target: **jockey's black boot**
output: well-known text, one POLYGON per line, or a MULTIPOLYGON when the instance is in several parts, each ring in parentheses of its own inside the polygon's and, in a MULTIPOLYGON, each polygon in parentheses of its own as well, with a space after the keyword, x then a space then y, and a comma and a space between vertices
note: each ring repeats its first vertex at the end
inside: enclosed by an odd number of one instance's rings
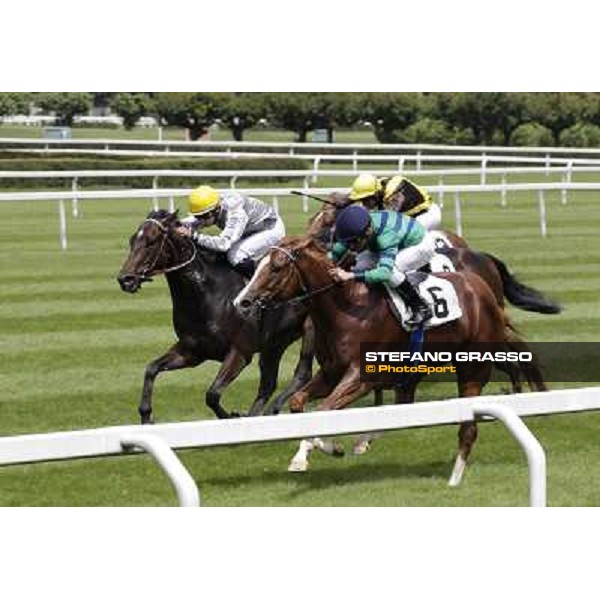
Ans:
POLYGON ((248 258, 233 266, 235 267, 233 268, 238 272, 245 278, 249 281, 253 277, 256 267, 254 260, 248 258))
POLYGON ((416 289, 412 286, 408 280, 404 280, 397 288, 411 310, 411 315, 406 321, 406 325, 412 328, 415 328, 431 319, 433 315, 432 311, 428 304, 424 301, 416 289))

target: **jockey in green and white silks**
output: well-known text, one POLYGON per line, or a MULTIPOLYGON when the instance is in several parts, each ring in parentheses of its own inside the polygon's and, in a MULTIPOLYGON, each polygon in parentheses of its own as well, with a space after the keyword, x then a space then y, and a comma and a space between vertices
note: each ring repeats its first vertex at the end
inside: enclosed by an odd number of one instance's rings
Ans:
POLYGON ((331 275, 337 281, 357 280, 372 285, 388 283, 392 288, 397 288, 412 310, 412 316, 406 324, 410 326, 416 326, 432 318, 431 310, 406 278, 406 272, 417 270, 430 262, 435 252, 435 242, 433 236, 417 221, 400 213, 390 211, 374 212, 369 213, 363 206, 350 206, 339 213, 336 222, 336 243, 331 252, 331 258, 337 262, 349 251, 360 253, 360 259, 353 272, 349 273, 338 268, 332 270, 331 275))

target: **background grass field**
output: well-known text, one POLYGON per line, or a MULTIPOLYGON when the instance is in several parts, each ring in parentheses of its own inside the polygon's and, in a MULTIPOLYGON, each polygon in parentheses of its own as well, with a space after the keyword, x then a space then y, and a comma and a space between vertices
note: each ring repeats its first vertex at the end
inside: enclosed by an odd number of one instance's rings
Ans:
MULTIPOLYGON (((137 407, 145 364, 163 352, 173 341, 170 298, 164 280, 157 280, 134 297, 121 293, 114 278, 127 254, 127 240, 151 208, 147 201, 82 202, 80 219, 69 218, 69 251, 58 250, 58 215, 55 203, 1 203, 0 212, 0 436, 137 423, 137 407)), ((462 488, 450 491, 447 485, 456 446, 456 427, 431 428, 386 435, 365 457, 336 460, 315 454, 309 474, 292 476, 285 471, 297 444, 291 443, 181 452, 180 456, 200 486, 205 505, 361 505, 460 506, 483 505, 527 505, 528 499, 526 462, 515 443, 499 424, 484 424, 462 488)), ((535 194, 509 195, 509 207, 503 210, 496 195, 473 195, 463 198, 464 234, 474 247, 500 255, 526 282, 552 295, 566 307, 561 316, 543 316, 511 311, 516 322, 528 339, 535 341, 597 341, 600 333, 600 273, 597 236, 600 208, 594 193, 571 194, 568 206, 561 205, 558 194, 548 194, 549 238, 540 238, 535 194)), ((0 474, 0 505, 102 506, 175 505, 174 495, 166 479, 148 457, 136 456, 1 469, 0 474)), ((550 505, 597 505, 600 500, 600 414, 533 418, 527 421, 548 452, 550 505)), ((219 367, 213 363, 198 369, 166 375, 158 380, 155 395, 156 419, 161 422, 188 421, 213 417, 204 405, 204 393, 219 367)), ((244 412, 250 404, 257 387, 257 368, 254 363, 225 394, 227 408, 244 412)), ((307 219, 297 198, 282 198, 279 204, 290 235, 303 232, 307 219)), ((455 385, 425 384, 418 390, 421 401, 455 396, 455 385)), ((297 346, 288 350, 282 366, 281 385, 289 381, 297 358, 297 346)), ((452 205, 446 206, 446 227, 454 228, 452 205)), ((490 384, 487 393, 502 391, 503 384, 490 384)), ((348 185, 348 180, 327 180, 326 185, 348 185)))

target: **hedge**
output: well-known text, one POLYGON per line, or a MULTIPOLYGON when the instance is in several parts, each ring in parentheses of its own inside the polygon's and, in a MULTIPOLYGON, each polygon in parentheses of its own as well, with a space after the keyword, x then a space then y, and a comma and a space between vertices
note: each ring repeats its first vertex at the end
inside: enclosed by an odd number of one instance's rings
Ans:
MULTIPOLYGON (((306 170, 312 168, 311 162, 295 158, 275 159, 254 159, 234 158, 228 159, 151 157, 153 158, 86 157, 64 154, 41 157, 15 152, 0 152, 0 171, 45 171, 126 170, 233 170, 237 171, 252 170, 306 170)), ((153 176, 121 178, 117 177, 106 178, 98 177, 81 179, 80 187, 90 189, 101 187, 150 188, 153 184, 153 176)), ((1 180, 3 187, 34 188, 70 188, 71 184, 70 180, 9 178, 1 180)), ((165 177, 160 183, 162 187, 192 187, 198 183, 198 177, 165 177)), ((275 182, 289 181, 288 177, 269 177, 268 181, 275 182)), ((257 178, 245 179, 242 175, 237 182, 256 182, 257 178)))

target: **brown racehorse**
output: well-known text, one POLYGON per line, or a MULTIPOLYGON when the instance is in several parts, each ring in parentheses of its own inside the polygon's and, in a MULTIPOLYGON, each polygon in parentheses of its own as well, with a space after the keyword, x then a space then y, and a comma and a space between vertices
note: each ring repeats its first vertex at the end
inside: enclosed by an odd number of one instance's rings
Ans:
MULTIPOLYGON (((450 260, 453 269, 460 272, 468 271, 481 277, 492 290, 500 306, 505 308, 505 298, 513 305, 524 310, 547 314, 557 314, 562 309, 538 291, 521 283, 509 271, 505 264, 494 256, 470 250, 463 239, 448 231, 444 231, 442 236, 452 244, 452 248, 448 247, 438 250, 450 260)), ((329 246, 333 240, 333 229, 337 212, 352 203, 346 194, 333 193, 324 201, 323 208, 311 218, 306 235, 329 246)), ((520 369, 508 364, 504 366, 511 379, 513 394, 522 392, 521 375, 524 375, 531 391, 543 391, 547 389, 540 371, 535 363, 529 363, 520 369)), ((307 321, 302 349, 304 364, 312 361, 314 338, 311 322, 307 321)), ((526 343, 510 324, 506 334, 515 347, 523 351, 528 350, 526 343)), ((278 415, 290 396, 289 392, 284 392, 277 397, 266 413, 278 415)), ((411 395, 408 388, 403 391, 396 390, 396 402, 414 402, 414 388, 411 395)), ((381 405, 383 401, 382 390, 375 389, 375 405, 381 405)), ((344 263, 343 268, 350 268, 350 263, 344 263)))
MULTIPOLYGON (((317 410, 335 410, 344 408, 368 393, 375 387, 374 383, 361 381, 360 344, 367 342, 408 344, 409 336, 397 322, 390 309, 384 291, 378 287, 370 288, 361 283, 351 282, 342 286, 333 284, 328 272, 333 264, 328 258, 324 247, 311 238, 287 238, 263 259, 253 279, 239 295, 234 302, 239 311, 249 317, 259 308, 292 300, 300 295, 309 296, 308 309, 315 328, 315 351, 321 369, 304 388, 292 396, 290 404, 292 412, 302 412, 308 401, 323 398, 317 410)), ((471 273, 450 273, 437 276, 451 281, 457 293, 463 313, 460 319, 429 331, 423 351, 427 351, 428 344, 453 343, 457 349, 467 351, 483 341, 506 345, 507 317, 487 284, 479 277, 471 273)), ((460 397, 480 396, 483 386, 489 381, 492 363, 457 363, 458 389, 460 397)), ((471 422, 461 425, 459 432, 459 450, 452 481, 455 485, 459 482, 467 460, 477 436, 477 425, 471 422)), ((329 445, 321 440, 303 441, 290 467, 294 472, 308 468, 308 453, 315 447, 334 454, 340 454, 338 445, 329 445)))

